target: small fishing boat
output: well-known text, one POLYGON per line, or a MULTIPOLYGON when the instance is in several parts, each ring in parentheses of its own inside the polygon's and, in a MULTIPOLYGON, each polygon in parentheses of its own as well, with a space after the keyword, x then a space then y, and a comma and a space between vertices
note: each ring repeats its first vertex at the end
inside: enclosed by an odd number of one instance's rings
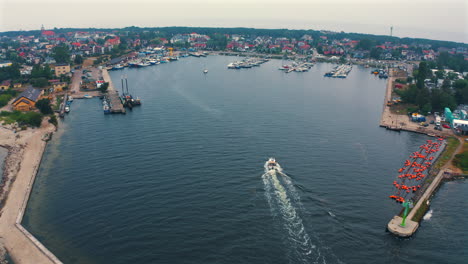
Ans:
POLYGON ((143 62, 138 63, 138 67, 146 67, 151 65, 151 64, 145 61, 143 62))
POLYGON ((109 114, 110 112, 110 108, 107 104, 103 106, 103 110, 104 114, 109 114))
POLYGON ((138 96, 137 98, 133 100, 133 104, 136 105, 141 105, 141 100, 138 96))
POLYGON ((208 72, 208 70, 206 69, 202 72, 205 74, 209 73, 208 72))
POLYGON ((112 69, 113 70, 119 70, 124 68, 124 66, 120 64, 117 64, 113 66, 112 69))

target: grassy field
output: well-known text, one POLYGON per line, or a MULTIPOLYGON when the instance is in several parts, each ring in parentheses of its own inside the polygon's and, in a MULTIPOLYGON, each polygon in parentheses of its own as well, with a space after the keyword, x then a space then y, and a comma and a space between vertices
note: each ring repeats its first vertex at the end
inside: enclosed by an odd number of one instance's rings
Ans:
POLYGON ((465 140, 463 144, 463 147, 461 153, 457 154, 452 161, 453 165, 459 168, 463 171, 464 174, 468 174, 468 142, 465 140))
POLYGON ((2 111, 1 113, 0 111, 0 120, 1 120, 6 124, 18 123, 20 126, 24 126, 39 127, 41 124, 43 116, 42 114, 35 112, 25 112, 25 113, 17 111, 10 112, 6 111, 2 111))
POLYGON ((417 211, 414 215, 412 219, 412 220, 416 222, 420 222, 423 217, 427 211, 429 207, 429 205, 427 203, 428 200, 424 200, 420 207, 419 207, 417 211))
POLYGON ((449 137, 448 139, 447 137, 447 146, 444 151, 441 155, 437 161, 434 165, 435 168, 438 169, 442 168, 452 157, 457 149, 460 143, 458 139, 453 137, 449 137))

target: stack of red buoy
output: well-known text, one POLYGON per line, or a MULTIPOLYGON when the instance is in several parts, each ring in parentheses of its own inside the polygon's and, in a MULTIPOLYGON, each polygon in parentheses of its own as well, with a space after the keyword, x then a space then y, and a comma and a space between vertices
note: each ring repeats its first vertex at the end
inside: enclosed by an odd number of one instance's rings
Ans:
POLYGON ((421 145, 418 151, 412 153, 407 160, 405 160, 404 166, 398 170, 399 174, 393 184, 395 188, 395 194, 389 196, 389 198, 394 199, 398 203, 402 203, 409 199, 421 186, 437 154, 440 150, 440 148, 444 139, 439 137, 437 141, 427 140, 425 144, 421 145))

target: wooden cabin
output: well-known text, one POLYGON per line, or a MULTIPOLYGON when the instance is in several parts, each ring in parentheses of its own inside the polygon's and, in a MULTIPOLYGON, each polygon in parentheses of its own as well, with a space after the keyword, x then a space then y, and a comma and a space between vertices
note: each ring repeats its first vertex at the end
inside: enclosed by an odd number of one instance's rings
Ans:
POLYGON ((40 97, 43 93, 43 90, 32 88, 34 87, 29 87, 19 95, 12 103, 14 110, 23 111, 30 111, 34 109, 35 108, 35 104, 40 97))

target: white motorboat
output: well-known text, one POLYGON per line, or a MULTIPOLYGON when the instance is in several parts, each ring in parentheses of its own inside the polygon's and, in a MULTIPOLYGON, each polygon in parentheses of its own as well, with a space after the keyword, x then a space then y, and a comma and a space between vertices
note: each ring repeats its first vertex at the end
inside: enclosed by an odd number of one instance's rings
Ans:
POLYGON ((208 70, 206 69, 202 72, 205 74, 209 73, 208 72, 208 70))
POLYGON ((72 96, 68 96, 67 101, 72 102, 73 102, 73 97, 72 96))
POLYGON ((68 106, 66 106, 64 110, 65 110, 66 113, 69 113, 70 111, 70 107, 68 106))
POLYGON ((276 162, 275 158, 272 158, 272 157, 267 161, 267 165, 266 165, 269 171, 270 170, 276 170, 274 169, 278 168, 279 164, 276 162))

